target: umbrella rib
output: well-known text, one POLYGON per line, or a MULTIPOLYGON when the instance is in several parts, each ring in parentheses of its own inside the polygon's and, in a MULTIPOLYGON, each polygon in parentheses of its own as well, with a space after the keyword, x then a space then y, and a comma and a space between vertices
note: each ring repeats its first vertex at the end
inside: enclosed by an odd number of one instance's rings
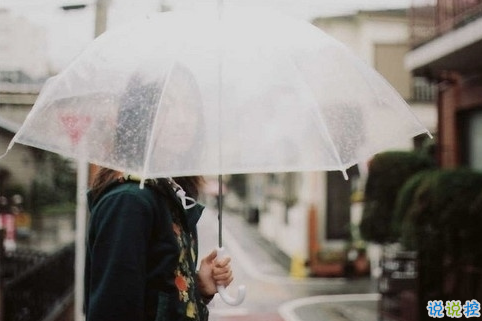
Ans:
POLYGON ((148 140, 148 147, 144 155, 144 162, 143 171, 141 179, 141 186, 143 186, 147 175, 148 167, 150 162, 150 158, 148 156, 152 153, 153 145, 153 139, 154 131, 153 129, 157 128, 157 124, 159 120, 158 117, 161 108, 160 107, 162 103, 165 92, 173 71, 175 65, 178 60, 174 60, 170 67, 165 79, 161 92, 161 94, 157 106, 152 125, 152 129, 150 132, 150 136, 148 140))
MULTIPOLYGON (((309 84, 308 84, 299 68, 290 55, 288 59, 293 67, 293 68, 299 76, 299 78, 305 86, 307 91, 309 92, 313 100, 319 108, 320 106, 320 105, 313 93, 313 90, 309 84)), ((327 135, 330 144, 335 154, 337 160, 341 167, 339 169, 342 173, 345 180, 348 180, 348 175, 345 166, 342 161, 338 150, 331 136, 332 135, 327 135)), ((329 133, 328 126, 327 127, 326 122, 322 117, 318 108, 315 108, 315 115, 323 125, 327 133, 329 133)))

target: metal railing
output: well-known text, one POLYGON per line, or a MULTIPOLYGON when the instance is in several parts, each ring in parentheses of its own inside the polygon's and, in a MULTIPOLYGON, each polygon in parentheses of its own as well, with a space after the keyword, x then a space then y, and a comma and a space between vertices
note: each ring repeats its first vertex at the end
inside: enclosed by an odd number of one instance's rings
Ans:
POLYGON ((48 255, 33 251, 18 251, 3 257, 2 262, 2 286, 0 290, 3 297, 3 316, 0 316, 0 321, 42 321, 55 319, 54 313, 59 313, 68 300, 71 300, 74 282, 74 269, 75 249, 74 244, 70 244, 52 255, 48 255))
POLYGON ((428 41, 449 31, 457 28, 474 20, 482 15, 482 0, 412 0, 412 6, 410 12, 411 25, 412 29, 411 34, 412 47, 416 47, 428 41))
POLYGON ((420 77, 414 77, 413 79, 412 94, 411 98, 412 102, 434 102, 436 99, 437 90, 435 84, 429 82, 426 78, 420 77))

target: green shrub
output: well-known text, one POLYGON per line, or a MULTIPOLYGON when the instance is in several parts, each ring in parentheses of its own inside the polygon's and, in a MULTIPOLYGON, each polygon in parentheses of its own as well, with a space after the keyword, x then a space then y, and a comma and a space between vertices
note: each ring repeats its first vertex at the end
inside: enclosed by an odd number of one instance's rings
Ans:
POLYGON ((413 177, 401 189, 397 203, 396 216, 399 221, 402 216, 401 242, 403 246, 408 249, 436 252, 443 251, 444 256, 448 256, 453 260, 468 262, 480 261, 482 258, 473 255, 481 252, 480 247, 480 234, 482 230, 482 173, 464 169, 453 169, 449 170, 439 170, 413 177))
POLYGON ((416 152, 408 151, 391 151, 376 155, 370 163, 368 176, 365 188, 365 203, 360 227, 361 235, 365 240, 380 243, 392 242, 396 240, 397 236, 392 233, 392 225, 393 213, 398 192, 404 183, 413 175, 424 170, 435 168, 435 163, 428 155, 416 152))
POLYGON ((396 211, 398 220, 402 219, 401 242, 404 248, 418 251, 421 259, 419 269, 421 277, 422 301, 441 299, 454 294, 447 288, 447 284, 455 285, 454 280, 463 277, 464 268, 469 267, 482 268, 482 250, 480 246, 482 226, 482 173, 464 169, 447 169, 422 173, 413 177, 402 187, 397 200, 397 207, 396 211))
MULTIPOLYGON (((405 218, 411 210, 416 198, 421 197, 419 194, 419 188, 425 178, 433 172, 429 170, 425 171, 422 171, 411 176, 402 186, 398 192, 394 208, 393 219, 391 226, 392 233, 394 238, 400 240, 405 249, 410 250, 414 250, 416 246, 414 243, 414 230, 405 230, 410 228, 410 226, 404 226, 405 222, 405 218), (404 229, 403 238, 402 240, 402 230, 404 229)), ((423 201, 416 204, 419 206, 423 205, 423 201)))
POLYGON ((59 204, 76 202, 76 171, 73 167, 71 161, 53 153, 44 152, 44 159, 40 169, 32 182, 31 189, 31 206, 33 214, 41 214, 44 210, 44 208, 53 206, 54 207, 59 204))
POLYGON ((42 212, 43 215, 63 215, 65 214, 72 215, 76 213, 76 203, 64 202, 66 203, 59 203, 54 205, 50 205, 43 207, 42 212))

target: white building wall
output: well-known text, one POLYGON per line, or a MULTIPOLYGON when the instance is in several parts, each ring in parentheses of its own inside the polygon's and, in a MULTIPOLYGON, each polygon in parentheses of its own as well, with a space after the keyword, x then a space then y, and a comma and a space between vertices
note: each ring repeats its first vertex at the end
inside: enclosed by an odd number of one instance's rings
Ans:
POLYGON ((5 9, 0 11, 0 70, 7 71, 15 71, 20 70, 34 79, 44 77, 48 74, 48 67, 46 30, 40 26, 34 25, 24 18, 15 16, 5 9))
POLYGON ((407 43, 409 38, 409 31, 407 22, 403 22, 380 20, 365 20, 361 25, 360 34, 361 38, 361 47, 354 51, 367 61, 371 65, 375 65, 375 59, 374 52, 375 44, 390 44, 407 43))

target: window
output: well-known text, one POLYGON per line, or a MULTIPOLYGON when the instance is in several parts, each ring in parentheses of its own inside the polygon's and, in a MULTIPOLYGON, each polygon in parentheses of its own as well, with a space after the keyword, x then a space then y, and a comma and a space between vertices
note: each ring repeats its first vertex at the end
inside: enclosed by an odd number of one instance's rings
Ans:
POLYGON ((397 44, 376 44, 374 49, 375 51, 375 68, 400 94, 405 99, 411 99, 411 75, 409 71, 404 68, 404 58, 409 49, 408 44, 399 43, 397 44))
POLYGON ((482 170, 482 106, 473 111, 466 112, 461 115, 459 125, 460 123, 461 134, 460 138, 461 146, 462 164, 466 165, 471 168, 477 170, 482 170))

